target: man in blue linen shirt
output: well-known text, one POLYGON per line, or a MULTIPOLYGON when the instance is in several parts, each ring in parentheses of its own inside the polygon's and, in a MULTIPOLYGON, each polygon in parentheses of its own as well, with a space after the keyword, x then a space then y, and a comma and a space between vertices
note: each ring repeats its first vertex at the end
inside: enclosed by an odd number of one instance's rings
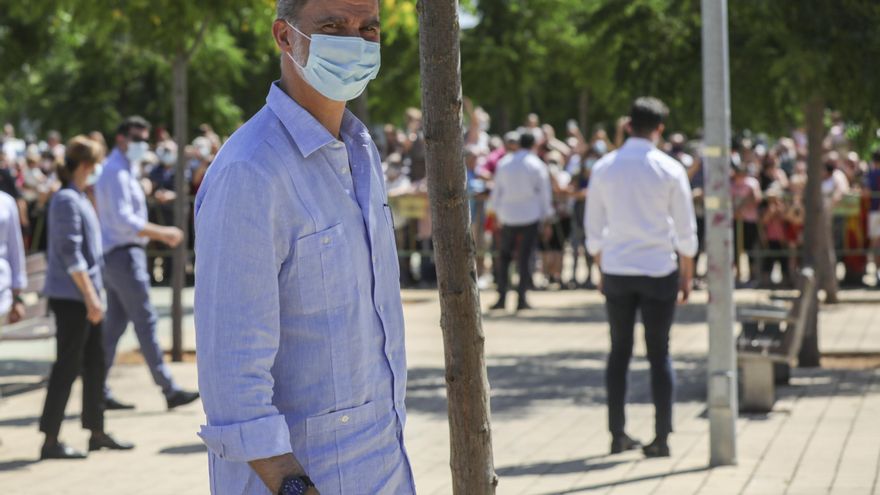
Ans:
POLYGON ((280 0, 272 34, 282 52, 282 79, 270 86, 266 105, 228 140, 209 169, 196 198, 196 272, 195 315, 199 380, 207 421, 199 434, 208 447, 212 494, 414 494, 413 478, 404 445, 406 371, 403 318, 393 226, 378 151, 364 125, 345 109, 345 101, 357 96, 378 71, 378 4, 376 0, 280 0), (326 69, 321 78, 314 77, 316 64, 326 69))
POLYGON ((640 443, 626 435, 624 410, 628 368, 632 353, 636 315, 640 311, 645 330, 647 357, 650 364, 652 396, 655 408, 655 440, 642 449, 647 457, 669 457, 668 436, 672 430, 672 411, 674 395, 674 372, 669 354, 668 343, 679 294, 682 303, 687 302, 691 288, 693 272, 693 258, 697 251, 696 225, 689 182, 684 166, 654 146, 662 135, 668 108, 659 100, 649 97, 636 99, 631 109, 628 130, 631 136, 621 148, 599 160, 592 171, 586 214, 587 248, 600 265, 611 336, 611 351, 607 361, 606 382, 608 398, 609 429, 612 435, 611 454, 638 448, 640 443))
MULTIPOLYGON (((104 325, 104 340, 105 356, 108 372, 113 363, 118 342, 131 320, 144 358, 156 384, 161 387, 169 409, 190 403, 198 399, 198 392, 182 391, 174 381, 164 361, 156 334, 157 314, 150 300, 150 278, 148 274, 145 247, 150 239, 161 242, 173 248, 181 242, 183 234, 178 228, 160 226, 147 222, 147 208, 145 195, 139 180, 140 161, 148 149, 149 123, 141 117, 130 117, 119 126, 116 137, 117 145, 108 158, 102 173, 95 187, 97 210, 101 224, 104 262, 103 276, 107 295, 107 310, 104 325)), ((105 408, 110 409, 132 409, 134 406, 117 401, 105 385, 105 408)))

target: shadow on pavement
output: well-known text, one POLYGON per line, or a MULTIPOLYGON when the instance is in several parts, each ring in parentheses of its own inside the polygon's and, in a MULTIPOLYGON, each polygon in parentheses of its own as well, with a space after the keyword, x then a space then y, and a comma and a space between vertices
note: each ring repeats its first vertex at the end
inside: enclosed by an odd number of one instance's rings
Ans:
POLYGON ((711 470, 708 466, 666 472, 650 475, 629 478, 611 482, 591 485, 587 485, 566 490, 547 493, 535 494, 538 495, 564 495, 580 493, 607 488, 622 486, 632 483, 672 477, 679 475, 696 473, 711 470))
POLYGON ((17 470, 25 468, 31 465, 37 464, 40 460, 32 459, 19 459, 17 460, 8 461, 4 462, 0 462, 0 472, 17 470))
MULTIPOLYGON (((537 306, 533 309, 516 313, 496 311, 483 312, 483 317, 489 320, 507 322, 518 325, 518 324, 529 325, 537 323, 602 323, 607 322, 607 316, 604 304, 592 302, 581 305, 560 307, 544 308, 537 306)), ((679 324, 705 324, 707 317, 707 308, 706 304, 691 303, 677 308, 675 322, 679 324)), ((513 301, 509 301, 509 308, 513 307, 513 301)))
MULTIPOLYGON (((40 420, 40 416, 26 416, 28 417, 13 418, 0 420, 0 427, 29 427, 37 425, 40 420)), ((77 419, 79 418, 79 414, 69 414, 64 417, 64 421, 77 419)))
POLYGON ((207 452, 206 446, 202 443, 193 443, 195 444, 190 444, 166 448, 159 451, 160 454, 173 455, 182 455, 199 454, 207 452))
MULTIPOLYGON (((606 397, 604 379, 606 354, 602 352, 555 352, 541 355, 516 355, 494 356, 487 359, 489 380, 491 389, 491 409, 493 415, 523 414, 533 407, 552 407, 553 403, 581 404, 591 406, 604 405, 606 397)), ((412 411, 441 415, 447 415, 445 391, 445 373, 443 368, 410 368, 408 376, 407 408, 412 411)), ((675 356, 674 363, 677 376, 676 390, 676 402, 701 402, 705 400, 706 360, 701 356, 675 356)), ((630 369, 628 403, 651 403, 649 366, 643 357, 634 357, 630 369)))
POLYGON ((557 462, 542 462, 522 465, 503 467, 496 469, 496 474, 502 478, 501 482, 503 485, 503 477, 534 475, 538 476, 550 473, 557 474, 561 474, 580 473, 595 470, 607 469, 623 463, 630 462, 621 460, 617 461, 590 462, 601 459, 607 459, 607 456, 592 456, 580 459, 568 460, 557 462))

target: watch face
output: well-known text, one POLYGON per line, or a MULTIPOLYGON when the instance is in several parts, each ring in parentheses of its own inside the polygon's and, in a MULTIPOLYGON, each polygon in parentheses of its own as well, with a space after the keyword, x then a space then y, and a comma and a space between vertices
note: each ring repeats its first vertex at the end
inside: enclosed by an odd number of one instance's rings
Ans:
POLYGON ((280 491, 280 495, 303 495, 307 492, 308 487, 302 479, 298 478, 290 478, 285 480, 280 491))

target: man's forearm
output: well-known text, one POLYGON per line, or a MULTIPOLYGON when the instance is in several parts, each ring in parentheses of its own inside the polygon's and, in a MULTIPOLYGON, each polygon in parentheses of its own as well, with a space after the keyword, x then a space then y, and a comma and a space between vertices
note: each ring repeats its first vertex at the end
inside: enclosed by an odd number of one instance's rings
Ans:
POLYGON ((278 493, 285 478, 292 476, 297 476, 306 475, 302 466, 296 459, 293 454, 285 454, 283 455, 249 462, 250 466, 257 474, 273 495, 278 493))
POLYGON ((694 258, 686 256, 679 254, 679 262, 680 276, 684 278, 693 278, 694 270, 694 258))
POLYGON ((156 224, 148 222, 138 234, 141 237, 145 237, 151 240, 158 241, 163 241, 165 237, 165 228, 156 224))

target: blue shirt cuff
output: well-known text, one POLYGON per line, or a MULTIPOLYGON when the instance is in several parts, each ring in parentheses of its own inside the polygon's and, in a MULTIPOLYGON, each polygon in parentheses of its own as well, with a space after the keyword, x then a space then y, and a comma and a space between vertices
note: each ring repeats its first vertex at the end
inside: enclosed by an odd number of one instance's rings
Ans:
POLYGON ((287 454, 292 452, 289 428, 283 415, 276 415, 245 422, 222 426, 202 426, 199 435, 210 450, 221 459, 233 462, 248 462, 287 454))

